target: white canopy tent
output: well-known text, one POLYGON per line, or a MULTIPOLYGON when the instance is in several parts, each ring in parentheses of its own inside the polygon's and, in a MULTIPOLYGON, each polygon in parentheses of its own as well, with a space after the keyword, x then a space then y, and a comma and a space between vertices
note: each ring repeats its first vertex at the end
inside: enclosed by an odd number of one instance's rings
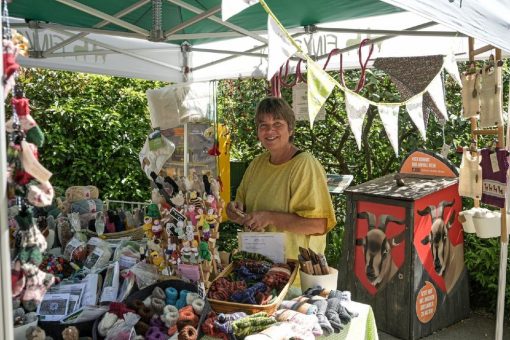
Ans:
MULTIPOLYGON (((42 1, 15 0, 12 5, 13 26, 30 40, 32 50, 28 58, 18 58, 22 66, 38 67, 176 82, 182 82, 190 79, 198 81, 244 77, 265 77, 267 66, 267 36, 262 26, 254 31, 243 27, 242 22, 251 20, 250 15, 265 13, 259 9, 244 11, 225 22, 217 16, 221 8, 220 0, 210 1, 207 5, 191 0, 166 0, 164 4, 170 3, 188 17, 167 27, 162 27, 162 0, 94 1, 54 0, 42 1), (151 5, 154 14, 151 29, 144 27, 130 15, 151 5), (221 27, 197 32, 185 32, 188 27, 210 20, 221 27), (72 8, 76 16, 58 17, 62 6, 72 8), (100 10, 100 6, 108 6, 108 11, 100 10)), ((370 37, 376 45, 372 58, 387 56, 411 56, 454 53, 459 60, 468 60, 466 35, 506 51, 510 51, 510 7, 507 0, 487 0, 483 2, 448 0, 421 1, 417 0, 367 0, 356 2, 355 7, 347 1, 321 1, 268 0, 277 17, 285 17, 285 7, 321 7, 325 10, 319 20, 301 18, 287 27, 292 18, 281 21, 302 44, 306 52, 322 60, 333 47, 344 50, 344 68, 358 67, 356 48, 363 38, 370 37), (339 18, 342 11, 357 12, 356 19, 339 18), (381 6, 382 1, 397 7, 381 6), (381 9, 371 14, 374 7, 381 9)), ((13 339, 10 273, 9 234, 7 222, 6 173, 5 139, 0 137, 0 167, 2 178, 0 185, 0 233, 1 279, 0 338, 13 339)), ((329 69, 338 69, 338 58, 333 58, 329 65, 329 69)), ((0 120, 5 121, 4 105, 0 110, 0 120)), ((0 123, 0 136, 5 136, 5 126, 0 123)), ((497 329, 502 323, 498 313, 497 329)), ((506 265, 506 250, 503 264, 506 265)), ((507 249, 507 243, 501 247, 507 249)))

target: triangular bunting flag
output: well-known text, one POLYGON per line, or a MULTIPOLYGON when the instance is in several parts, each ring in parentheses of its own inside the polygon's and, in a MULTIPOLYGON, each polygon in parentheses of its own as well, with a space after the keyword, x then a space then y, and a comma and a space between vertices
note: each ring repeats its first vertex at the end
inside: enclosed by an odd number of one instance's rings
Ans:
POLYGON ((267 79, 270 80, 284 62, 288 59, 297 51, 297 47, 289 40, 286 34, 275 21, 271 16, 268 16, 268 66, 267 79))
POLYGON ((418 95, 410 100, 406 105, 406 108, 411 119, 414 124, 422 136, 423 140, 426 140, 426 130, 424 122, 423 111, 423 95, 418 95))
MULTIPOLYGON (((377 58, 374 62, 374 67, 385 72, 390 76, 401 96, 403 102, 426 90, 435 75, 439 73, 444 64, 444 56, 440 55, 433 56, 411 57, 377 58)), ((438 109, 428 93, 425 93, 423 99, 423 107, 424 121, 425 129, 427 126, 429 113, 433 113, 440 121, 443 117, 439 109, 438 109)))
POLYGON ((443 89, 443 85, 441 77, 441 71, 432 81, 428 87, 427 90, 432 100, 442 115, 444 120, 448 121, 448 116, 445 102, 443 89))
POLYGON ((323 69, 310 59, 307 59, 307 77, 308 91, 307 95, 308 99, 308 110, 310 122, 310 127, 313 128, 313 124, 316 117, 320 110, 335 87, 335 83, 327 73, 323 69))
POLYGON ((249 7, 254 4, 258 3, 260 1, 256 0, 222 0, 222 20, 225 21, 229 19, 231 17, 249 7))
POLYGON ((462 80, 461 82, 458 66, 454 55, 451 51, 449 54, 444 57, 444 68, 452 77, 459 85, 461 88, 462 86, 462 80))
POLYGON ((387 135, 393 148, 396 155, 398 156, 398 123, 399 105, 378 105, 378 111, 387 135))
POLYGON ((345 91, 345 99, 346 109, 350 126, 353 133, 359 150, 361 150, 361 142, 363 121, 369 106, 369 102, 364 99, 364 98, 349 91, 345 91))

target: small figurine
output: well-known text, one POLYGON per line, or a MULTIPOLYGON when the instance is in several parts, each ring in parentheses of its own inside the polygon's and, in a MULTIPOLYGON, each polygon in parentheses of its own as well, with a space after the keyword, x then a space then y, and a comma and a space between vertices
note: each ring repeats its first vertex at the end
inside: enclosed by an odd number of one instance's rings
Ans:
POLYGON ((186 224, 185 236, 186 240, 191 241, 194 239, 194 228, 190 221, 189 220, 187 226, 186 224))
POLYGON ((159 270, 160 270, 164 269, 165 265, 165 262, 164 257, 161 256, 159 252, 155 251, 152 251, 150 254, 152 261, 153 264, 159 268, 159 270))
POLYGON ((199 245, 199 254, 201 259, 203 260, 210 261, 211 259, 211 254, 208 247, 208 243, 204 241, 201 241, 199 245))
POLYGON ((158 219, 154 219, 153 224, 151 228, 151 230, 153 234, 156 238, 160 238, 162 233, 162 227, 160 224, 160 220, 158 219))
POLYGON ((183 221, 178 221, 175 229, 177 233, 179 239, 183 240, 184 238, 185 240, 184 223, 183 221))
POLYGON ((152 239, 153 235, 152 230, 153 221, 151 216, 146 215, 144 218, 143 230, 145 234, 148 239, 152 239))
POLYGON ((188 220, 189 221, 190 221, 192 225, 196 226, 197 224, 197 214, 195 205, 191 204, 187 206, 187 209, 186 216, 188 220))

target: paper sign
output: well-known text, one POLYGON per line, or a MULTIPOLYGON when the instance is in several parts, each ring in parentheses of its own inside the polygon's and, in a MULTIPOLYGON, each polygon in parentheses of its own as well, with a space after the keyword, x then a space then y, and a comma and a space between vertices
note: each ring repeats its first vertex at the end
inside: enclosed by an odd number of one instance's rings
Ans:
POLYGON ((239 241, 240 249, 247 252, 260 254, 269 258, 276 263, 285 263, 285 234, 280 232, 239 232, 239 241))
POLYGON ((310 127, 313 128, 313 123, 322 107, 333 90, 335 86, 334 80, 317 64, 311 60, 307 60, 308 66, 307 75, 308 91, 307 95, 308 99, 308 108, 310 123, 310 127))
MULTIPOLYGON (((309 120, 308 94, 308 84, 304 83, 299 83, 292 87, 292 94, 293 98, 292 103, 292 107, 296 117, 296 120, 301 121, 305 121, 309 120)), ((326 113, 323 105, 314 120, 325 120, 326 113)))

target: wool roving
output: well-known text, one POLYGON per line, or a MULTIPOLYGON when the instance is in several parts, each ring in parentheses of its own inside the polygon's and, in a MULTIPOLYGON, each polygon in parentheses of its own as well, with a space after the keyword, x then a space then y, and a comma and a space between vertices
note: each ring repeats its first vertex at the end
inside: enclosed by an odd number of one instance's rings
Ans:
POLYGON ((293 310, 285 309, 279 309, 274 315, 277 321, 286 322, 290 322, 302 325, 307 327, 313 334, 317 336, 322 336, 323 332, 316 315, 312 314, 307 315, 293 310))

